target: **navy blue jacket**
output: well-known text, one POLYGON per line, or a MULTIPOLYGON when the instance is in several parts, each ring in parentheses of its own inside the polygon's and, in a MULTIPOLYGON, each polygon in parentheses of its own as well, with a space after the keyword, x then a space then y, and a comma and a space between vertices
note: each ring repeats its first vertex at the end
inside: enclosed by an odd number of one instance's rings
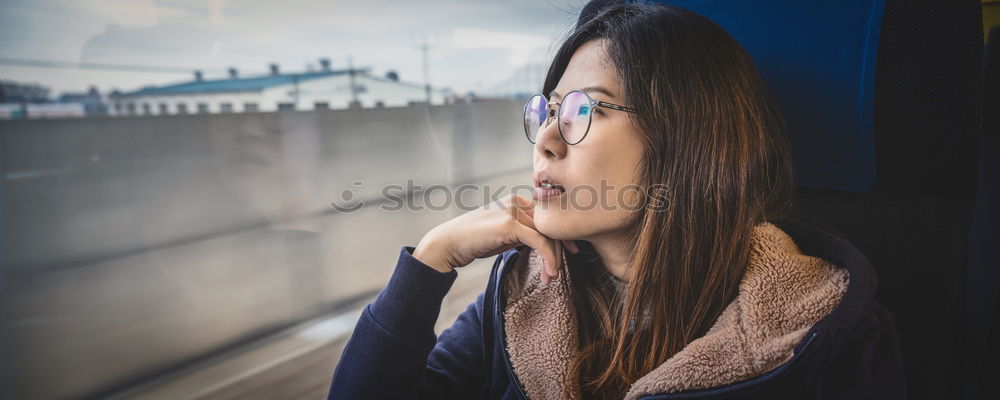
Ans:
MULTIPOLYGON (((365 308, 336 368, 329 395, 330 399, 525 399, 524 393, 513 371, 506 351, 502 312, 504 306, 500 284, 520 254, 515 248, 497 257, 485 292, 461 314, 452 326, 436 338, 433 329, 444 297, 457 277, 457 272, 441 273, 412 257, 413 247, 404 247, 389 283, 374 302, 365 308)), ((820 228, 792 218, 774 223, 792 237, 804 253, 831 261, 849 272, 850 282, 841 302, 833 311, 814 325, 796 349, 793 357, 778 368, 748 380, 716 388, 645 396, 640 399, 707 398, 722 399, 767 398, 858 399, 888 399, 905 398, 905 383, 897 335, 889 312, 873 300, 876 278, 867 258, 854 246, 828 228, 820 228)))

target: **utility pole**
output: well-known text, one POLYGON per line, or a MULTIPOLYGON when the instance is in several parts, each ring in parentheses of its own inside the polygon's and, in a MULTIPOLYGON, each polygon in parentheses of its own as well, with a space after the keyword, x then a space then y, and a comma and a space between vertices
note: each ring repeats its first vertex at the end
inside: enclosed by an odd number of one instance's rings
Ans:
POLYGON ((353 65, 352 58, 348 56, 348 71, 350 84, 351 100, 351 107, 354 107, 359 104, 357 96, 357 88, 355 78, 355 71, 353 65))
POLYGON ((425 88, 426 101, 429 107, 431 103, 431 87, 429 81, 428 51, 429 46, 426 42, 420 45, 422 52, 422 59, 423 69, 425 88))

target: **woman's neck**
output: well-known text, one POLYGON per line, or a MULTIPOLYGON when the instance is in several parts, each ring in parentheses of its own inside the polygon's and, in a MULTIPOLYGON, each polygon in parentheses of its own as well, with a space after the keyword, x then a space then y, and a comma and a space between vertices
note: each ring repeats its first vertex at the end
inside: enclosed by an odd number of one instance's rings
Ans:
POLYGON ((626 270, 628 265, 629 255, 624 244, 625 238, 608 234, 597 237, 587 239, 598 255, 603 267, 610 273, 617 278, 624 281, 629 281, 626 270))

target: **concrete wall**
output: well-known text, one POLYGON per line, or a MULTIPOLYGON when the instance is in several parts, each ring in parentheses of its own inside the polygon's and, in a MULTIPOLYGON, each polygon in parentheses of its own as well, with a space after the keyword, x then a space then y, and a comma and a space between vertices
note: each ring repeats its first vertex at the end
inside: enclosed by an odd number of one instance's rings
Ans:
POLYGON ((344 191, 350 189, 354 200, 378 200, 383 185, 413 183, 424 185, 480 180, 506 170, 507 183, 529 183, 531 148, 520 129, 520 104, 505 101, 424 107, 296 112, 0 122, 3 177, 0 252, 3 262, 3 340, 14 398, 78 398, 111 391, 272 329, 316 315, 346 299, 378 289, 389 276, 401 245, 415 245, 426 230, 458 213, 457 209, 390 212, 371 206, 350 214, 330 213, 330 201, 344 202, 344 191))

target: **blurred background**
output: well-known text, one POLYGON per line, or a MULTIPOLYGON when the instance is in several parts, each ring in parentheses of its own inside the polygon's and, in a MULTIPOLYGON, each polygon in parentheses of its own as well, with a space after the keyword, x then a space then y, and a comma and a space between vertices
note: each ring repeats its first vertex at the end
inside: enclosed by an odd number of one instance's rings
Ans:
MULTIPOLYGON (((121 398, 316 398, 325 396, 339 350, 358 316, 353 313, 383 287, 403 245, 415 245, 427 230, 462 211, 427 186, 488 185, 496 190, 530 182, 530 148, 520 125, 522 101, 539 89, 554 45, 573 24, 583 1, 373 1, 141 0, 131 1, 3 0, 0 6, 0 108, 2 307, 0 398, 33 399, 121 398), (394 195, 434 207, 386 212, 384 186, 403 185, 394 195)), ((485 285, 484 267, 463 276, 454 293, 456 306, 442 314, 442 327, 485 285)), ((466 206, 484 203, 484 191, 467 192, 466 206)))

